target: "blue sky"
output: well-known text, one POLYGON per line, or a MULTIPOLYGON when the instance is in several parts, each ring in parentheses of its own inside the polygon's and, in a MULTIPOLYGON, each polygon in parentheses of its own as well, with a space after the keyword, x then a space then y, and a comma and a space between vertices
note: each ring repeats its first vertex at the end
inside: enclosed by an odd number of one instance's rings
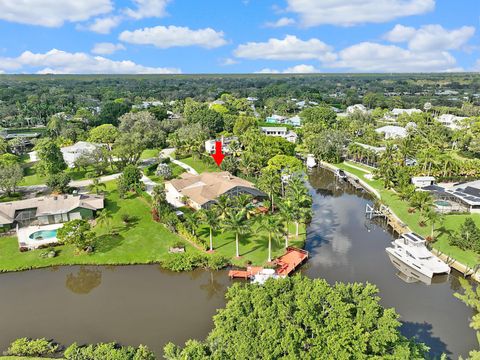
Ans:
POLYGON ((480 71, 480 38, 479 34, 480 0, 199 0, 64 0, 60 7, 57 0, 0 0, 0 72, 13 73, 229 73, 279 72, 298 73, 323 72, 415 72, 480 71))

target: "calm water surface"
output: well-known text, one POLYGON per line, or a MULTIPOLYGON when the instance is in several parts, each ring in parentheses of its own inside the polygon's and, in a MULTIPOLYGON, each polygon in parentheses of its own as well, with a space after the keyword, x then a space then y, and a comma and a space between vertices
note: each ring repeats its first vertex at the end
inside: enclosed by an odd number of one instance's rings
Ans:
MULTIPOLYGON (((4 274, 0 274, 0 351, 5 349, 10 341, 18 337, 50 337, 63 344, 114 341, 130 345, 146 344, 160 354, 164 344, 170 340, 180 344, 191 337, 203 339, 212 327, 212 317, 218 308, 225 306, 224 294, 230 282, 225 271, 213 272, 199 271, 178 274, 161 270, 157 265, 118 267, 65 267, 4 274)), ((322 169, 311 174, 310 180, 314 197, 314 220, 309 229, 307 247, 312 256, 302 272, 311 277, 322 277, 333 283, 337 281, 358 281, 375 283, 379 288, 383 306, 394 307, 401 316, 403 332, 408 336, 416 336, 430 346, 433 354, 446 352, 454 359, 476 346, 475 335, 468 326, 471 311, 452 295, 460 287, 455 273, 445 282, 428 286, 416 283, 407 284, 398 277, 384 250, 393 237, 380 226, 366 222, 364 216, 365 204, 371 201, 369 195, 357 193, 344 184, 336 182, 332 174, 322 169)))

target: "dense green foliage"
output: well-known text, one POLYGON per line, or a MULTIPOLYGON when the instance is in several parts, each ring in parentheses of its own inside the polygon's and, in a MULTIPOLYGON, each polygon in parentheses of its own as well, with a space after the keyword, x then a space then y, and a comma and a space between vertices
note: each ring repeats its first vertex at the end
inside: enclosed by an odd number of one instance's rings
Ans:
POLYGON ((475 223, 472 218, 468 217, 460 227, 459 230, 450 234, 449 239, 450 244, 458 247, 464 250, 466 249, 476 251, 474 252, 480 253, 480 229, 475 223))
POLYGON ((30 357, 35 356, 45 356, 52 355, 59 350, 58 345, 44 338, 38 339, 19 338, 12 342, 7 350, 6 355, 19 356, 26 356, 30 357))
POLYGON ((183 349, 170 343, 165 346, 164 355, 168 360, 193 359, 272 359, 277 358, 294 359, 423 359, 427 352, 426 346, 407 339, 400 334, 398 316, 393 309, 385 309, 380 305, 376 286, 369 284, 336 284, 332 287, 325 280, 297 277, 268 281, 265 286, 234 284, 227 292, 228 304, 214 318, 214 328, 205 342, 188 341, 183 349))

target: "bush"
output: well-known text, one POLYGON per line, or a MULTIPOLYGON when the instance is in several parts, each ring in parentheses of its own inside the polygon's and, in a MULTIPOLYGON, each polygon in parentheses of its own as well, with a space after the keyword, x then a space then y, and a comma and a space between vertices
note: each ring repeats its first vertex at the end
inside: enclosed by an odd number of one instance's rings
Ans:
POLYGON ((172 178, 173 177, 173 173, 171 167, 167 164, 162 163, 160 164, 159 164, 156 170, 155 174, 162 177, 166 180, 168 180, 172 178))
POLYGON ((129 346, 123 347, 115 343, 102 343, 83 346, 79 346, 76 342, 67 348, 64 353, 65 360, 95 360, 99 359, 120 360, 155 360, 155 356, 153 352, 148 349, 148 347, 141 345, 137 348, 129 346))
POLYGON ((60 193, 64 193, 68 192, 69 188, 69 184, 71 180, 71 176, 64 172, 60 172, 62 173, 53 174, 48 177, 46 181, 46 185, 50 188, 51 188, 53 192, 60 193))
POLYGON ((38 339, 19 338, 11 343, 5 355, 18 356, 42 356, 51 355, 58 351, 58 345, 44 338, 38 339))
POLYGON ((185 271, 189 271, 193 270, 198 267, 207 268, 214 270, 218 270, 228 265, 228 259, 222 256, 218 255, 197 254, 179 253, 173 253, 168 255, 166 260, 162 264, 163 267, 169 270, 177 272, 185 271))
POLYGON ((208 267, 212 270, 219 270, 229 265, 229 259, 225 257, 220 255, 214 254, 207 256, 208 263, 208 267))
POLYGON ((204 249, 205 250, 207 250, 208 246, 207 242, 203 239, 193 234, 189 231, 186 229, 185 225, 181 222, 179 222, 176 226, 177 231, 180 236, 189 241, 198 245, 204 249))

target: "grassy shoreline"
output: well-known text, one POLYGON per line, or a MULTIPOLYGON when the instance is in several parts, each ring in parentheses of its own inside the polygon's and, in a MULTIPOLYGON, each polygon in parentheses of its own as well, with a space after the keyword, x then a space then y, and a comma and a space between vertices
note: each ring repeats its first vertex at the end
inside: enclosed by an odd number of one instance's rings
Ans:
MULTIPOLYGON (((379 192, 382 201, 413 231, 425 237, 430 235, 431 231, 430 225, 423 227, 419 225, 420 219, 419 212, 411 213, 408 210, 410 207, 408 203, 399 199, 397 195, 391 190, 384 189, 382 181, 377 179, 368 180, 365 175, 371 171, 360 164, 344 162, 339 164, 333 164, 333 166, 340 168, 360 178, 369 185, 379 192)), ((432 247, 450 256, 456 260, 468 266, 472 267, 480 262, 480 256, 472 251, 465 251, 449 244, 448 237, 449 232, 458 230, 461 224, 469 217, 473 218, 476 224, 480 227, 480 214, 450 214, 445 216, 445 221, 441 224, 437 225, 435 230, 437 239, 432 245, 432 247)))

